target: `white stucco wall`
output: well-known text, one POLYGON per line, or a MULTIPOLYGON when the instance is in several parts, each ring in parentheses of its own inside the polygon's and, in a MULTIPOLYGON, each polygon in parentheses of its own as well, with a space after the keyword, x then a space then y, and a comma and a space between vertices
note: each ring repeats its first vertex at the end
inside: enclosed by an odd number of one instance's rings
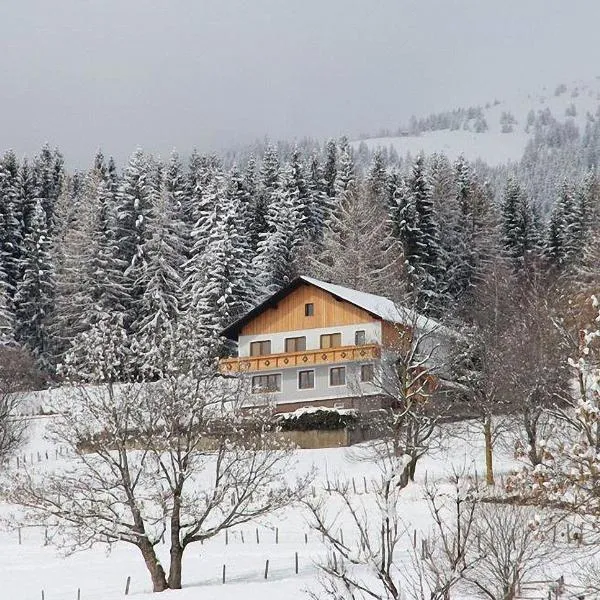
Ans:
POLYGON ((250 343, 256 341, 271 340, 271 354, 285 353, 285 338, 306 336, 306 350, 315 350, 320 348, 320 336, 324 334, 337 333, 341 333, 342 337, 342 346, 350 346, 355 344, 355 332, 363 329, 366 333, 366 343, 381 343, 381 321, 358 324, 309 329, 276 333, 253 335, 245 335, 239 336, 238 345, 238 353, 240 357, 246 357, 250 355, 250 343))

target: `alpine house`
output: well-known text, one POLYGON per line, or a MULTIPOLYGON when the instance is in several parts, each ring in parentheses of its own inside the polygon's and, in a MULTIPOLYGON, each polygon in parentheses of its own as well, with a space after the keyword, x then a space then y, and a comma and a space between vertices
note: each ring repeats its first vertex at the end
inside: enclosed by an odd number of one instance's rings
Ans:
POLYGON ((300 276, 226 328, 221 335, 237 343, 239 356, 221 359, 220 368, 223 375, 242 375, 248 378, 252 394, 258 403, 269 401, 274 402, 279 412, 288 412, 303 407, 319 406, 365 410, 380 407, 387 401, 382 389, 387 370, 394 362, 393 358, 410 339, 415 329, 428 334, 428 360, 443 361, 447 340, 454 336, 452 332, 430 319, 397 305, 388 298, 358 291, 305 276, 300 276))

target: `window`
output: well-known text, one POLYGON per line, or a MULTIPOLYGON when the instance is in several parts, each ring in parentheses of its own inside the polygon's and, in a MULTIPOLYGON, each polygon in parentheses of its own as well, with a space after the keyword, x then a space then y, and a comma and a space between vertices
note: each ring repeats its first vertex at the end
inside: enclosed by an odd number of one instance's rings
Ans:
POLYGON ((285 352, 300 352, 306 350, 306 337, 303 336, 301 337, 285 338, 285 352))
POLYGON ((330 369, 330 386, 335 386, 344 385, 346 381, 346 371, 345 367, 335 367, 330 369))
POLYGON ((277 392, 281 391, 281 374, 271 374, 269 375, 264 375, 254 376, 252 379, 252 393, 260 393, 277 392))
POLYGON ((366 341, 366 332, 363 330, 357 330, 355 333, 355 344, 356 346, 360 346, 365 345, 366 341))
POLYGON ((305 370, 303 371, 299 371, 298 376, 298 385, 299 389, 311 389, 315 387, 314 378, 314 370, 305 370))
POLYGON ((372 382, 374 377, 374 368, 373 364, 365 364, 361 366, 360 376, 361 378, 361 382, 372 382))
POLYGON ((271 342, 272 341, 268 340, 261 341, 251 342, 250 347, 250 356, 262 356, 271 354, 271 342))
POLYGON ((306 303, 305 306, 305 316, 313 316, 314 314, 314 304, 312 303, 306 303))
POLYGON ((334 333, 332 334, 324 334, 320 336, 320 348, 323 349, 341 347, 341 333, 334 333))

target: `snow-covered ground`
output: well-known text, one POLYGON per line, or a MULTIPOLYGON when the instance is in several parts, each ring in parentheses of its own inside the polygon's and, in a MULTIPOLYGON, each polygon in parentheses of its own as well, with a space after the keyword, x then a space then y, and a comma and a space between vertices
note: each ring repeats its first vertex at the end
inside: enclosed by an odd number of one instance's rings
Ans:
MULTIPOLYGON (((231 598, 295 599, 306 598, 306 590, 316 586, 318 573, 314 561, 324 554, 319 537, 307 527, 305 512, 297 507, 261 523, 254 523, 218 536, 203 545, 197 544, 190 547, 184 560, 184 590, 166 592, 159 597, 183 600, 225 600, 231 598), (265 560, 269 560, 269 576, 264 580, 265 560), (295 574, 295 556, 298 552, 299 574, 295 574), (226 569, 226 583, 222 582, 223 564, 226 569)), ((0 533, 0 600, 39 600, 43 589, 45 600, 75 600, 79 588, 82 600, 115 600, 123 598, 127 578, 131 577, 130 595, 136 598, 149 598, 151 594, 149 578, 138 551, 125 544, 117 544, 110 553, 102 546, 66 557, 62 556, 50 545, 44 545, 44 531, 40 528, 22 529, 19 545, 19 531, 6 527, 0 533)), ((426 531, 429 527, 429 514, 423 498, 423 478, 442 480, 450 474, 453 467, 476 468, 480 474, 485 470, 482 437, 477 429, 471 429, 462 435, 454 437, 419 463, 417 482, 404 490, 402 514, 408 530, 426 531)), ((297 471, 302 472, 314 465, 317 470, 316 493, 324 493, 325 481, 340 477, 354 482, 358 493, 364 493, 364 487, 380 475, 371 464, 352 460, 353 449, 297 450, 297 471)), ((44 430, 51 416, 31 419, 30 442, 24 453, 49 452, 49 461, 53 460, 53 450, 44 439, 44 430)), ((499 452, 497 467, 498 473, 506 472, 515 464, 508 454, 499 452)), ((168 561, 168 545, 158 547, 161 560, 168 561)), ((407 559, 412 535, 408 535, 401 560, 407 559)), ((1 515, 7 507, 0 507, 1 515)))
MULTIPOLYGON (((537 113, 548 108, 552 114, 560 123, 569 118, 583 131, 589 114, 594 118, 599 118, 597 112, 600 105, 600 78, 589 81, 575 81, 551 88, 545 88, 537 92, 519 92, 512 97, 493 101, 481 106, 489 130, 482 133, 471 131, 449 129, 424 132, 418 136, 384 137, 369 138, 364 141, 370 149, 394 147, 400 156, 410 154, 444 152, 452 161, 462 154, 469 160, 482 159, 492 166, 519 161, 523 155, 527 142, 532 138, 533 130, 527 131, 527 116, 530 111, 537 113), (502 134, 501 115, 505 112, 511 113, 517 121, 512 132, 502 134)), ((357 148, 361 141, 354 141, 353 145, 357 148)))

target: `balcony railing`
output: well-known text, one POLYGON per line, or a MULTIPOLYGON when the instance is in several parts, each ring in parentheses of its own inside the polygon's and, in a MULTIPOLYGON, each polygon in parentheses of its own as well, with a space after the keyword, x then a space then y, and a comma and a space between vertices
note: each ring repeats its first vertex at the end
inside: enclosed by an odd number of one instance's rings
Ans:
POLYGON ((220 359, 220 369, 222 373, 251 372, 269 370, 276 370, 294 367, 310 366, 320 364, 348 362, 365 361, 371 360, 380 356, 380 347, 377 343, 358 346, 346 346, 333 348, 309 350, 260 356, 254 356, 220 359))

